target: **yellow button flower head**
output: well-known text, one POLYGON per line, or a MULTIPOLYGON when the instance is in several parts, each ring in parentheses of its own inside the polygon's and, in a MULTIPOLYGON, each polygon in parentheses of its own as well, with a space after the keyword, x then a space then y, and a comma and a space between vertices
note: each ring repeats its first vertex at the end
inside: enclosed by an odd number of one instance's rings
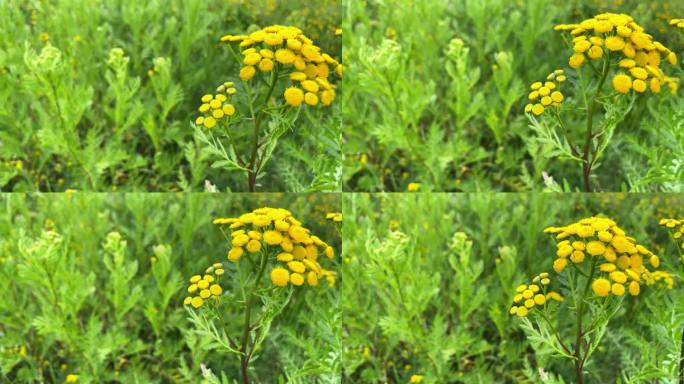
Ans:
POLYGON ((221 263, 215 263, 205 270, 206 274, 204 276, 196 275, 192 276, 189 280, 190 284, 187 290, 192 295, 185 298, 183 302, 184 305, 191 305, 193 308, 198 309, 204 305, 209 298, 218 298, 223 292, 222 288, 218 280, 224 273, 221 263))
POLYGON ((530 88, 532 92, 528 95, 528 99, 536 103, 527 104, 524 109, 526 113, 531 113, 537 116, 541 115, 550 107, 559 107, 565 98, 560 88, 562 84, 566 79, 565 74, 563 70, 556 70, 546 77, 547 82, 536 82, 531 85, 530 88))
MULTIPOLYGON (((674 94, 678 88, 678 83, 674 81, 665 81, 666 77, 660 67, 663 60, 674 66, 677 62, 676 54, 659 42, 655 41, 632 17, 624 14, 602 13, 592 18, 584 20, 578 24, 562 24, 555 27, 557 31, 569 32, 573 37, 573 49, 569 61, 570 67, 578 69, 586 62, 587 58, 594 60, 611 60, 618 58, 618 67, 632 70, 636 66, 640 68, 629 75, 622 73, 612 75, 613 88, 619 93, 626 94, 632 89, 638 93, 643 93, 650 89, 652 93, 660 93, 662 84, 667 84, 674 94), (651 67, 650 71, 645 71, 645 67, 651 67)), ((675 25, 679 23, 680 19, 676 19, 675 25)))
POLYGON ((530 311, 536 307, 544 307, 554 301, 559 302, 564 300, 561 295, 554 291, 550 290, 551 279, 549 273, 543 272, 533 278, 531 285, 521 285, 516 288, 513 300, 513 305, 509 310, 509 314, 520 317, 524 317, 528 315, 530 311))
POLYGON ((240 78, 244 81, 250 81, 258 75, 256 67, 263 73, 275 72, 279 75, 290 73, 290 79, 291 83, 283 94, 286 104, 297 108, 304 103, 309 106, 315 106, 319 105, 330 106, 336 97, 330 74, 335 73, 338 78, 342 78, 343 66, 330 55, 324 52, 298 28, 292 26, 272 25, 247 35, 226 35, 221 38, 221 42, 237 44, 243 57, 241 63, 240 78), (302 88, 306 90, 306 94, 290 90, 302 88), (305 87, 304 80, 309 82, 305 87))
MULTIPOLYGON (((659 220, 659 224, 665 228, 669 231, 671 236, 676 242, 680 243, 681 248, 684 249, 684 218, 680 219, 668 218, 659 220)), ((657 260, 657 264, 659 264, 661 260, 657 260)))
POLYGON ((609 295, 622 296, 627 292, 634 297, 641 292, 640 286, 643 281, 647 282, 657 273, 663 272, 654 270, 660 267, 660 258, 630 236, 611 219, 599 217, 589 217, 568 225, 548 227, 544 232, 555 236, 558 241, 556 254, 557 258, 553 264, 553 269, 558 273, 562 273, 566 267, 569 259, 578 264, 582 264, 588 261, 598 267, 592 281, 592 289, 597 296, 604 297, 609 295), (585 258, 578 253, 585 252, 592 257, 585 258))
POLYGON ((611 288, 611 284, 607 279, 603 278, 599 278, 595 280, 594 280, 592 284, 592 289, 597 296, 602 297, 607 297, 610 292, 611 288))
POLYGON ((285 90, 284 95, 287 104, 296 107, 300 106, 304 100, 304 93, 302 89, 295 87, 290 87, 285 90))
MULTIPOLYGON (((309 286, 318 286, 320 279, 325 279, 330 287, 334 286, 336 279, 336 274, 323 268, 318 261, 318 254, 324 254, 331 259, 335 255, 332 247, 320 238, 316 236, 287 210, 280 208, 262 207, 234 218, 216 218, 212 222, 217 225, 226 226, 230 231, 230 243, 232 247, 228 252, 228 259, 233 262, 239 262, 246 251, 276 263, 276 267, 271 269, 271 280, 274 285, 284 287, 291 283, 296 286, 300 286, 307 282, 309 286)), ((222 265, 215 265, 212 272, 218 276, 218 267, 223 271, 222 265)))
POLYGON ((229 120, 235 113, 235 107, 230 103, 233 96, 236 92, 233 82, 228 81, 218 86, 216 95, 210 94, 202 96, 201 101, 202 103, 198 109, 201 115, 195 119, 195 124, 199 126, 203 126, 208 129, 216 127, 219 122, 224 119, 229 120))

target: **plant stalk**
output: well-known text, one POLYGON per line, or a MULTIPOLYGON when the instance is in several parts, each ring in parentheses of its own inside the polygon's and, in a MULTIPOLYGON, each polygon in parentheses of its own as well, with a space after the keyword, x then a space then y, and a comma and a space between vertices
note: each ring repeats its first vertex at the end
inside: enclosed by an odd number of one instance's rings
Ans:
POLYGON ((594 163, 594 159, 590 159, 591 147, 593 135, 593 118, 596 101, 599 96, 608 74, 610 67, 610 56, 608 55, 605 59, 600 80, 595 95, 587 107, 587 129, 583 157, 583 176, 585 191, 588 192, 593 192, 590 179, 593 165, 594 163))
MULTIPOLYGON (((254 119, 254 142, 249 166, 248 179, 248 186, 249 192, 256 192, 256 182, 259 170, 257 158, 258 157, 259 141, 261 119, 264 108, 260 108, 253 117, 254 119)), ((269 86, 269 89, 264 100, 264 106, 266 106, 274 91, 278 78, 278 70, 274 69, 271 76, 271 82, 269 86)))
POLYGON ((250 384, 249 374, 248 376, 249 363, 253 350, 248 352, 247 350, 249 346, 249 335, 251 328, 250 324, 252 307, 254 302, 254 292, 258 289, 265 269, 267 258, 267 250, 262 251, 259 269, 254 285, 253 290, 249 292, 245 304, 245 314, 243 332, 240 350, 241 354, 241 369, 243 381, 243 384, 250 384))
POLYGON ((578 304, 577 313, 577 329, 575 345, 573 356, 575 357, 575 367, 577 383, 580 384, 584 384, 584 380, 582 372, 584 366, 585 360, 582 356, 582 338, 584 334, 582 327, 583 318, 585 307, 584 302, 587 296, 594 274, 597 260, 593 259, 589 275, 581 298, 578 304))

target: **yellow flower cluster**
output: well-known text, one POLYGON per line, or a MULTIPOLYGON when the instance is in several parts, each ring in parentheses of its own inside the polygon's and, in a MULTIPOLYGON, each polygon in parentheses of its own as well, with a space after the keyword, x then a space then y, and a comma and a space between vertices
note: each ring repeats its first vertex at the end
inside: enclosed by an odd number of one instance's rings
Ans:
POLYGON ((652 36, 646 33, 630 16, 623 14, 604 13, 576 24, 563 24, 555 26, 555 30, 564 31, 569 31, 573 38, 573 54, 568 61, 571 68, 580 68, 588 59, 597 60, 615 55, 620 59, 619 66, 622 70, 613 76, 612 82, 613 88, 620 93, 625 94, 632 90, 643 94, 649 87, 652 93, 660 93, 662 84, 666 84, 674 91, 674 79, 665 76, 660 67, 662 59, 666 60, 674 66, 677 62, 676 54, 659 42, 653 40, 652 36))
POLYGON ((184 305, 192 305, 195 309, 202 307, 208 299, 216 299, 221 296, 223 290, 218 281, 218 280, 224 273, 223 265, 220 263, 215 263, 206 270, 204 276, 196 275, 192 276, 189 280, 190 284, 186 290, 192 295, 184 298, 184 305))
POLYGON ((508 312, 512 315, 516 315, 520 317, 526 317, 529 311, 536 307, 546 307, 550 301, 556 301, 560 302, 564 300, 562 296, 557 292, 549 290, 548 287, 551 282, 548 272, 543 272, 533 278, 531 285, 521 285, 516 288, 516 293, 513 299, 513 305, 508 312))
POLYGON ((530 101, 537 102, 534 104, 530 103, 525 106, 525 113, 532 113, 537 116, 543 114, 546 108, 550 106, 560 106, 564 99, 564 96, 561 91, 561 86, 567 79, 563 70, 559 69, 548 75, 545 82, 535 82, 530 86, 531 92, 528 97, 530 101))
POLYGON ((669 24, 678 27, 676 28, 684 29, 684 18, 682 19, 674 19, 670 20, 669 24))
POLYGON ((343 217, 342 213, 338 212, 331 212, 326 214, 326 219, 329 220, 336 222, 342 222, 343 218, 343 217))
POLYGON ((336 282, 336 273, 325 269, 318 262, 319 253, 331 259, 334 257, 334 249, 318 237, 311 234, 309 229, 305 228, 289 211, 281 208, 275 208, 263 207, 235 218, 216 218, 213 223, 219 225, 227 225, 231 232, 231 248, 226 255, 231 262, 238 262, 245 253, 267 252, 269 259, 274 259, 277 266, 271 270, 271 282, 278 287, 285 287, 289 283, 296 286, 301 286, 305 282, 311 286, 317 286, 320 279, 325 278, 329 286, 334 286, 336 282))
POLYGON ((323 53, 319 47, 298 28, 290 26, 273 25, 246 35, 226 35, 221 38, 221 42, 239 42, 243 59, 243 66, 240 72, 240 78, 245 81, 251 80, 257 73, 257 67, 260 72, 267 72, 276 71, 279 75, 288 70, 292 85, 286 88, 283 94, 286 104, 297 107, 305 103, 310 106, 323 105, 329 107, 336 97, 335 89, 329 80, 331 69, 341 78, 343 73, 343 66, 329 54, 323 53))
POLYGON ((220 85, 216 90, 216 95, 209 94, 205 95, 200 99, 202 103, 198 109, 198 111, 203 115, 196 118, 195 123, 198 125, 202 125, 209 129, 214 128, 217 124, 217 122, 224 118, 229 118, 235 114, 236 110, 234 105, 230 103, 232 98, 237 92, 233 82, 228 81, 220 85))
POLYGON ((682 241, 681 246, 684 250, 684 219, 662 219, 659 223, 660 225, 665 227, 669 229, 672 233, 672 237, 677 241, 682 241))
POLYGON ((589 254, 591 263, 598 263, 599 275, 592 281, 592 288, 595 294, 600 297, 605 297, 611 294, 618 296, 624 295, 626 290, 633 296, 639 295, 641 284, 651 285, 656 281, 653 273, 645 266, 645 259, 654 270, 660 266, 660 258, 643 246, 637 243, 635 239, 627 235, 614 221, 607 218, 590 217, 569 225, 561 227, 550 227, 545 229, 544 233, 555 234, 558 241, 556 254, 558 258, 553 262, 553 269, 560 274, 570 263, 579 264, 583 263, 589 254))

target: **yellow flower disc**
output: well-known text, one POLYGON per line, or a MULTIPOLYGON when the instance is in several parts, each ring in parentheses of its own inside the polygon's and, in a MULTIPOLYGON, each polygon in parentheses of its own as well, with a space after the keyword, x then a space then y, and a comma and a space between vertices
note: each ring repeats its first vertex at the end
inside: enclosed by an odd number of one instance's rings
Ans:
POLYGON ((191 299, 191 305, 196 309, 200 307, 204 304, 204 300, 200 297, 195 297, 191 299))
POLYGON ((640 291, 640 284, 635 281, 633 281, 629 284, 628 289, 630 295, 635 296, 639 295, 640 291))
POLYGON ((297 273, 292 273, 290 276, 290 281, 293 285, 297 286, 301 286, 304 282, 304 278, 301 274, 297 273))
POLYGON ((270 59, 266 58, 259 62, 259 69, 263 72, 268 72, 274 69, 274 62, 270 59))
POLYGON ((611 293, 614 295, 619 296, 623 296, 625 292, 625 288, 624 285, 618 283, 614 283, 611 287, 611 293))
POLYGON ((244 81, 248 81, 252 79, 256 73, 256 70, 254 66, 245 66, 240 70, 240 74, 239 75, 240 79, 244 81))
POLYGON ((607 48, 611 51, 620 51, 624 50, 625 42, 621 37, 617 36, 611 36, 606 38, 605 43, 606 48, 607 48))
POLYGON ((587 245, 587 253, 588 253, 593 256, 597 256, 602 255, 605 253, 606 248, 603 242, 599 241, 590 241, 587 245))
POLYGON ((544 111, 545 110, 543 105, 541 104, 535 104, 532 109, 532 113, 537 116, 541 115, 544 111))
POLYGON ((625 94, 629 92, 633 85, 631 77, 627 75, 623 74, 618 74, 613 78, 612 83, 613 87, 616 91, 620 93, 625 94))
POLYGON ((273 284, 279 287, 283 287, 286 286, 290 278, 289 271, 280 267, 276 267, 271 272, 271 280, 273 284))
POLYGON ((522 306, 521 306, 517 308, 516 315, 520 317, 524 317, 528 314, 528 310, 526 307, 522 306))
POLYGON ((554 261, 553 266, 554 271, 558 272, 556 273, 560 273, 564 270, 568 263, 567 258, 559 258, 554 261))
POLYGON ((316 273, 312 271, 310 271, 307 275, 307 283, 311 286, 317 286, 318 284, 318 277, 316 273))
POLYGON ((599 278, 595 280, 594 280, 592 284, 592 289, 595 294, 600 297, 607 297, 610 292, 611 288, 611 284, 607 279, 603 278, 599 278))
POLYGON ((217 284, 214 284, 210 286, 209 290, 212 295, 216 296, 220 296, 222 292, 222 290, 221 286, 217 284))
POLYGON ((261 248, 261 243, 257 240, 252 239, 247 243, 246 248, 248 252, 253 253, 258 252, 261 248))
POLYGON ((645 81, 639 79, 635 79, 633 83, 633 89, 637 92, 642 93, 646 91, 647 87, 647 85, 645 81))
POLYGON ((311 92, 307 92, 305 95, 305 101, 307 105, 311 106, 315 106, 317 105, 319 100, 317 95, 316 94, 311 92))
POLYGON ((228 116, 233 116, 235 113, 235 107, 231 104, 224 104, 222 108, 224 114, 228 116))
POLYGON ((290 87, 285 90, 284 95, 287 104, 296 107, 300 106, 304 100, 304 93, 301 89, 294 87, 290 87))
POLYGON ((227 258, 231 261, 235 262, 239 260, 244 253, 244 252, 243 248, 239 247, 233 247, 228 251, 227 258))
POLYGON ((269 230, 269 231, 264 232, 264 233, 263 237, 265 242, 270 245, 277 245, 281 243, 283 239, 283 238, 282 234, 276 231, 269 230))

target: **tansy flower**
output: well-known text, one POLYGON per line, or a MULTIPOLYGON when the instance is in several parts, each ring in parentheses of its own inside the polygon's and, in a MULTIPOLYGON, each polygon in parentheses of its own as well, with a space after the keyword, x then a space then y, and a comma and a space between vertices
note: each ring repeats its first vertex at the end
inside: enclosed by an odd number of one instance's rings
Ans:
POLYGON ((343 219, 342 213, 338 212, 332 212, 326 214, 326 218, 327 220, 331 220, 335 222, 342 222, 342 217, 343 219))
POLYGON ((331 56, 323 51, 297 27, 290 26, 272 25, 247 35, 226 35, 221 38, 221 42, 232 43, 237 43, 241 51, 243 66, 240 71, 240 78, 244 81, 250 81, 257 76, 257 67, 261 73, 277 72, 278 76, 290 73, 289 79, 291 83, 284 92, 283 96, 286 104, 293 107, 298 107, 304 104, 311 106, 321 105, 330 106, 336 97, 335 87, 332 83, 330 74, 333 72, 341 79, 344 66, 331 56))
POLYGON ((549 273, 543 272, 532 279, 532 284, 526 285, 521 285, 516 288, 513 300, 513 304, 509 310, 509 314, 521 317, 527 316, 529 312, 536 307, 541 307, 545 308, 549 302, 554 301, 558 302, 563 301, 562 296, 557 292, 550 290, 551 279, 549 273))
POLYGON ((643 282, 649 286, 649 280, 654 273, 650 268, 654 270, 660 267, 660 258, 631 237, 612 220, 607 218, 591 217, 565 226, 545 228, 544 232, 555 236, 558 241, 556 254, 557 258, 553 264, 553 269, 558 273, 562 273, 568 264, 568 259, 577 264, 581 264, 588 260, 594 264, 598 258, 598 273, 592 282, 593 292, 600 297, 605 297, 610 294, 621 296, 627 292, 634 297, 640 293, 640 286, 643 282))
POLYGON ((545 82, 535 82, 530 87, 531 91, 528 97, 529 100, 537 103, 530 103, 525 106, 525 112, 534 114, 536 116, 542 115, 548 107, 559 107, 565 98, 560 89, 562 83, 566 81, 566 79, 564 71, 559 69, 548 75, 545 82))
POLYGON ((202 103, 198 109, 201 115, 195 119, 195 125, 201 125, 208 129, 212 129, 223 119, 230 120, 231 117, 234 116, 236 111, 234 105, 230 103, 233 96, 237 91, 235 90, 233 82, 228 81, 220 85, 216 90, 216 95, 210 94, 204 95, 201 99, 202 103))
POLYGON ((198 309, 202 307, 208 299, 216 299, 222 295, 223 290, 218 280, 224 273, 223 265, 220 263, 215 263, 207 268, 204 275, 194 275, 189 280, 190 284, 186 291, 192 295, 185 297, 183 304, 186 305, 191 305, 193 308, 198 309))
POLYGON ((418 192, 420 188, 421 184, 419 183, 411 182, 413 183, 409 183, 407 187, 407 192, 418 192))
MULTIPOLYGON (((660 67, 663 59, 674 66, 677 62, 676 54, 659 42, 653 40, 652 36, 646 33, 644 29, 629 16, 624 14, 603 13, 578 24, 563 24, 556 26, 554 30, 570 32, 573 37, 573 52, 569 59, 569 66, 576 69, 581 67, 586 61, 587 57, 592 60, 602 60, 604 56, 610 55, 611 59, 618 57, 620 68, 630 69, 630 75, 619 71, 613 78, 612 83, 613 87, 618 93, 625 94, 632 90, 638 93, 644 93, 648 88, 653 93, 660 93, 662 84, 667 84, 675 94, 678 84, 673 81, 665 81, 666 77, 660 67)), ((681 20, 675 19, 673 24, 679 24, 681 20)))
MULTIPOLYGON (((310 286, 317 286, 320 280, 325 279, 330 287, 336 284, 337 273, 324 269, 318 260, 319 254, 323 254, 329 258, 334 258, 334 249, 319 237, 313 234, 286 209, 263 207, 233 218, 216 218, 212 222, 217 225, 226 226, 230 232, 230 243, 232 247, 227 253, 228 259, 232 262, 239 262, 246 251, 252 254, 264 255, 277 265, 271 269, 271 281, 275 286, 284 287, 289 284, 300 286, 306 283, 310 286)), ((207 289, 211 293, 211 286, 206 283, 199 284, 202 279, 198 276, 194 276, 193 280, 197 290, 207 289)))

